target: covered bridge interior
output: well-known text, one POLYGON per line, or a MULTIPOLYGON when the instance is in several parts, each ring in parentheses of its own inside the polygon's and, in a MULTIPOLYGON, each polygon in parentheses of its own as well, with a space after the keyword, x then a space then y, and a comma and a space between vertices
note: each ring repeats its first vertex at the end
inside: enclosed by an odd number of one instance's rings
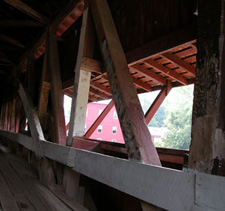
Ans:
POLYGON ((225 210, 225 105, 224 18, 224 1, 184 0, 159 1, 153 0, 133 1, 105 0, 48 0, 44 1, 30 0, 2 0, 0 4, 0 141, 0 210, 6 211, 17 210, 106 210, 225 210), (185 86, 191 84, 195 85, 193 106, 191 143, 190 150, 181 150, 158 148, 154 146, 147 125, 173 87, 185 86), (91 135, 110 110, 115 105, 123 134, 125 145, 89 139, 91 135), (111 98, 111 101, 85 134, 84 132, 87 103, 111 98), (137 94, 159 90, 158 96, 144 115, 137 94), (69 124, 65 124, 63 101, 63 94, 73 97, 69 124))

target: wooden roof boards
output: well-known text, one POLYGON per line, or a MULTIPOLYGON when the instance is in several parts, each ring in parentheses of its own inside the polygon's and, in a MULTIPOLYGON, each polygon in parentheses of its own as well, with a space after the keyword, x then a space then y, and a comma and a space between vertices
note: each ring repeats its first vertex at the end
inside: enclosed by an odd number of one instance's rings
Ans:
MULTIPOLYGON (((165 85, 167 80, 172 82, 173 86, 177 86, 186 85, 194 82, 195 74, 194 74, 196 59, 196 17, 194 13, 196 9, 196 0, 188 1, 172 1, 164 2, 162 7, 162 2, 154 0, 148 1, 141 1, 135 0, 131 1, 108 0, 109 5, 116 27, 128 64, 133 79, 134 85, 138 93, 161 89, 165 85)), ((79 37, 80 23, 74 29, 73 25, 82 14, 84 5, 83 1, 57 0, 48 0, 44 1, 30 0, 5 0, 0 2, 0 76, 3 81, 10 75, 11 71, 17 67, 22 71, 26 71, 26 62, 28 58, 37 60, 45 51, 45 42, 47 34, 46 28, 49 27, 56 32, 58 37, 63 36, 59 46, 63 46, 67 41, 68 34, 74 41, 70 44, 63 52, 61 47, 59 47, 59 52, 62 56, 60 64, 66 63, 66 66, 62 68, 61 73, 63 82, 67 81, 73 78, 74 66, 76 62, 76 50, 70 53, 74 58, 69 60, 64 58, 68 55, 69 48, 77 48, 79 37), (75 29, 77 34, 71 37, 69 34, 73 34, 75 29)), ((89 100, 107 99, 112 96, 108 91, 109 85, 102 61, 100 52, 96 39, 94 58, 83 58, 82 67, 87 71, 92 71, 92 76, 89 100)), ((66 94, 71 95, 73 89, 64 86, 66 94)))

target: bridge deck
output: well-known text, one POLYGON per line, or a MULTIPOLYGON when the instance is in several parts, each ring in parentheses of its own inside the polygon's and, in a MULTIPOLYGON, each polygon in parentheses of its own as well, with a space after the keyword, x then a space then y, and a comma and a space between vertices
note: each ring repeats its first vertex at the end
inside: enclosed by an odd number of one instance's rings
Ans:
POLYGON ((8 152, 2 147, 0 147, 0 211, 9 211, 30 210, 28 211, 38 210, 42 211, 46 210, 50 211, 57 210, 63 211, 76 210, 63 203, 56 195, 44 186, 41 183, 38 178, 38 174, 37 173, 32 166, 22 159, 8 152))

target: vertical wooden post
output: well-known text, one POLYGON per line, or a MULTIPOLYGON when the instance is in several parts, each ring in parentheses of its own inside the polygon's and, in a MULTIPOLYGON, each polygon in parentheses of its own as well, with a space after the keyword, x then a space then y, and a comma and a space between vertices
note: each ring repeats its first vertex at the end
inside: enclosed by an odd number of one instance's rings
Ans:
MULTIPOLYGON (((8 102, 8 115, 7 130, 10 131, 11 131, 11 123, 12 109, 12 99, 10 96, 10 100, 8 102)), ((10 94, 12 94, 11 92, 10 94)))
POLYGON ((4 121, 4 130, 7 130, 8 128, 8 102, 6 102, 5 107, 4 121))
POLYGON ((60 68, 58 52, 57 40, 56 36, 49 32, 48 47, 49 67, 51 75, 51 96, 53 115, 53 122, 55 131, 55 135, 56 139, 55 142, 60 144, 65 145, 66 141, 66 134, 65 121, 63 103, 62 85, 61 81, 60 68))
POLYGON ((15 96, 13 96, 12 105, 11 120, 11 125, 10 130, 11 132, 15 132, 15 128, 16 114, 16 101, 15 96))
POLYGON ((128 153, 129 158, 132 159, 142 161, 146 163, 157 165, 161 165, 156 149, 151 139, 151 136, 146 124, 141 106, 137 96, 137 93, 133 85, 132 79, 130 75, 126 60, 111 14, 106 1, 104 0, 89 0, 94 21, 100 47, 105 67, 107 71, 108 77, 112 91, 114 103, 116 107, 128 153))
POLYGON ((4 129, 4 117, 5 113, 4 115, 5 109, 5 104, 3 101, 3 104, 1 106, 1 129, 4 129))
POLYGON ((85 38, 87 25, 88 17, 88 9, 85 9, 84 13, 83 11, 82 25, 80 34, 79 45, 78 53, 75 70, 74 87, 72 103, 71 109, 70 122, 69 132, 67 141, 67 145, 70 146, 72 145, 72 141, 74 136, 83 136, 84 134, 85 123, 86 117, 86 113, 88 100, 90 83, 91 73, 83 70, 81 69, 81 65, 83 54, 83 50, 86 40, 85 38))
POLYGON ((225 19, 224 21, 225 9, 224 0, 210 1, 198 0, 198 25, 199 29, 198 31, 197 48, 198 48, 197 63, 196 78, 195 85, 192 124, 192 137, 189 161, 189 167, 203 172, 216 174, 225 176, 225 98, 225 49, 225 19))
POLYGON ((19 131, 20 125, 21 111, 21 105, 22 107, 21 102, 17 94, 16 99, 16 121, 15 125, 16 123, 15 128, 15 132, 18 133, 19 131))
POLYGON ((42 71, 42 75, 41 82, 39 99, 38 106, 38 113, 41 125, 44 131, 48 130, 47 129, 47 121, 48 123, 47 114, 48 102, 49 96, 50 86, 51 88, 50 81, 50 74, 48 70, 48 52, 46 49, 44 56, 43 66, 42 71))

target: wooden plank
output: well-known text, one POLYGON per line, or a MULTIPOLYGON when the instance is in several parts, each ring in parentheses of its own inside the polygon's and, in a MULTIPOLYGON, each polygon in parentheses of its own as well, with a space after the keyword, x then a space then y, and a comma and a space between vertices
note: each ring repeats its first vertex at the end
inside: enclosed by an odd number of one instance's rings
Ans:
POLYGON ((149 60, 145 60, 145 63, 151 66, 158 71, 160 71, 164 73, 168 76, 174 80, 176 80, 182 84, 184 85, 188 85, 188 83, 187 79, 177 73, 173 70, 170 70, 170 69, 166 67, 161 64, 160 64, 152 59, 147 59, 149 60))
POLYGON ((51 88, 51 84, 49 82, 43 81, 42 81, 40 93, 39 99, 38 110, 38 114, 42 128, 44 129, 42 130, 47 130, 48 114, 47 115, 48 102, 49 96, 49 92, 51 88))
MULTIPOLYGON (((4 154, 4 157, 7 162, 11 167, 13 171, 14 174, 19 178, 18 181, 22 184, 20 185, 18 191, 19 189, 23 193, 27 200, 32 204, 36 211, 37 210, 56 210, 50 206, 47 198, 42 196, 34 187, 35 184, 39 184, 37 172, 32 167, 34 166, 29 166, 29 164, 23 160, 22 160, 17 157, 10 154, 4 154)), ((17 186, 17 183, 13 183, 14 186, 17 186)))
POLYGON ((91 86, 92 86, 97 89, 101 91, 110 96, 111 96, 112 92, 111 94, 111 89, 107 87, 105 87, 105 86, 100 84, 95 81, 91 81, 91 86))
POLYGON ((5 159, 1 153, 0 156, 0 171, 1 173, 7 181, 7 183, 15 199, 18 203, 19 209, 22 210, 29 210, 34 211, 35 209, 32 204, 31 204, 27 198, 25 193, 26 191, 24 185, 23 187, 23 183, 19 177, 18 177, 10 166, 5 159))
POLYGON ((185 61, 181 59, 175 55, 170 53, 166 53, 162 54, 162 56, 173 62, 181 68, 186 71, 192 74, 192 76, 195 76, 195 67, 185 61))
POLYGON ((96 60, 86 57, 82 57, 81 69, 85 71, 98 73, 101 74, 102 72, 101 73, 102 69, 101 71, 102 67, 102 63, 96 60))
POLYGON ((58 188, 51 187, 51 190, 53 193, 54 194, 62 201, 71 209, 74 211, 87 211, 89 210, 78 203, 74 200, 72 200, 69 198, 68 197, 63 191, 64 190, 62 190, 58 188))
POLYGON ((10 128, 11 132, 16 132, 16 97, 15 96, 13 97, 12 106, 11 121, 11 127, 10 128))
POLYGON ((11 98, 8 102, 8 117, 7 126, 7 130, 10 131, 11 123, 11 119, 12 107, 12 103, 11 98))
POLYGON ((6 131, 8 128, 8 113, 9 105, 8 101, 5 105, 5 109, 4 122, 4 127, 3 127, 6 131))
POLYGON ((143 81, 139 80, 133 76, 132 79, 134 84, 138 87, 142 89, 143 89, 148 92, 152 91, 151 87, 147 84, 142 82, 143 81))
POLYGON ((25 46, 17 40, 15 40, 15 39, 5 35, 2 33, 0 33, 0 40, 1 40, 8 43, 12 45, 14 45, 19 48, 25 48, 25 46))
POLYGON ((21 102, 17 94, 16 99, 16 119, 15 128, 15 132, 18 133, 20 124, 21 110, 21 106, 22 108, 21 102))
POLYGON ((5 211, 19 211, 20 209, 18 207, 16 202, 5 181, 4 178, 3 179, 1 172, 0 175, 0 190, 1 188, 0 195, 0 202, 1 208, 5 211))
POLYGON ((93 141, 88 140, 83 138, 84 137, 74 137, 73 139, 73 143, 72 147, 79 149, 88 150, 86 151, 91 151, 95 152, 100 151, 99 144, 99 142, 93 141))
POLYGON ((26 118, 27 117, 30 130, 31 134, 32 137, 37 140, 45 140, 43 133, 37 113, 29 96, 29 94, 24 88, 22 84, 20 82, 18 89, 18 93, 23 104, 24 110, 26 114, 26 118))
POLYGON ((1 108, 1 112, 0 121, 0 125, 1 129, 5 129, 3 128, 4 126, 4 105, 2 102, 1 108))
POLYGON ((133 64, 135 65, 130 66, 130 69, 132 69, 137 72, 141 73, 141 75, 143 75, 150 80, 152 80, 156 83, 162 85, 166 85, 166 79, 165 79, 161 76, 156 74, 153 70, 149 70, 146 68, 138 64, 133 64))
POLYGON ((24 13, 29 16, 33 18, 42 23, 47 24, 49 21, 45 16, 39 13, 23 2, 24 1, 18 0, 4 0, 4 2, 8 3, 8 4, 24 13))
POLYGON ((126 142, 129 158, 157 165, 161 165, 155 148, 153 143, 151 140, 151 136, 144 120, 144 117, 140 103, 137 96, 137 93, 133 85, 133 83, 127 64, 126 60, 111 14, 106 1, 102 0, 94 0, 89 2, 93 17, 102 56, 112 91, 113 95, 113 99, 116 107, 125 142, 126 142))
POLYGON ((85 128, 86 112, 87 108, 88 98, 90 83, 91 74, 90 72, 86 72, 81 69, 81 65, 82 61, 84 44, 85 40, 85 35, 87 26, 88 14, 88 9, 86 9, 83 14, 82 20, 82 24, 81 29, 79 41, 78 53, 75 70, 74 84, 73 93, 72 103, 71 107, 70 122, 69 131, 67 141, 67 145, 70 146, 72 145, 74 135, 75 136, 83 136, 85 128))
POLYGON ((192 25, 187 26, 179 30, 166 35, 158 38, 157 39, 152 41, 145 45, 126 53, 126 58, 129 65, 131 65, 135 62, 143 62, 143 60, 150 58, 158 54, 158 53, 172 51, 176 49, 179 49, 183 45, 196 42, 197 35, 196 24, 192 24, 192 25))
POLYGON ((0 27, 12 27, 16 28, 21 27, 41 27, 44 25, 40 23, 32 20, 0 20, 0 27))
POLYGON ((158 95, 152 104, 147 111, 145 115, 145 119, 147 124, 149 124, 151 120, 159 108, 160 106, 163 102, 166 97, 169 93, 172 88, 171 82, 168 81, 168 82, 167 86, 164 87, 158 95))
MULTIPOLYGON (((141 199, 145 201, 169 210, 190 210, 194 202, 194 175, 186 172, 182 172, 139 163, 108 156, 67 147, 49 142, 40 142, 42 149, 44 155, 48 158, 55 160, 71 167, 76 171, 96 180, 129 194, 141 199), (123 177, 125 173, 127 177, 123 177), (164 199, 162 204, 162 198, 164 199)), ((1 136, 5 135, 11 139, 17 140, 25 145, 32 150, 36 147, 32 145, 32 139, 23 135, 18 135, 4 131, 0 131, 1 136)))
POLYGON ((53 141, 55 142, 64 145, 66 144, 66 135, 65 122, 64 111, 63 102, 62 87, 60 71, 60 67, 58 53, 57 39, 56 36, 50 33, 49 35, 48 44, 48 50, 49 66, 51 74, 51 96, 53 115, 53 120, 56 140, 53 141))
POLYGON ((90 137, 97 128, 99 125, 110 111, 114 105, 114 103, 112 99, 110 102, 105 108, 102 112, 97 118, 94 122, 89 128, 85 134, 84 135, 85 138, 90 138, 90 137))
POLYGON ((210 175, 202 174, 197 174, 196 177, 196 184, 195 186, 196 190, 195 195, 196 193, 196 199, 195 206, 197 211, 202 210, 223 210, 225 206, 225 195, 223 194, 222 194, 224 185, 223 187, 224 178, 222 177, 211 178, 211 176, 210 175), (218 186, 213 186, 214 182, 216 182, 218 186))
POLYGON ((71 209, 69 208, 51 192, 45 187, 39 183, 38 185, 38 183, 34 183, 33 186, 34 190, 44 198, 42 199, 48 199, 44 201, 49 204, 47 205, 52 209, 50 210, 61 211, 71 211, 71 209))
POLYGON ((51 88, 50 79, 50 74, 48 57, 48 53, 46 50, 44 57, 43 65, 42 70, 41 85, 39 97, 38 106, 38 113, 41 125, 43 129, 43 130, 47 130, 48 124, 47 126, 48 118, 47 120, 48 116, 47 113, 49 96, 49 92, 51 88))
POLYGON ((64 168, 63 177, 63 186, 67 195, 70 197, 68 198, 75 199, 73 200, 77 201, 79 192, 80 175, 79 173, 72 170, 71 168, 66 167, 64 168))
MULTIPOLYGON (((142 200, 161 207, 168 210, 194 210, 195 202, 199 202, 199 210, 205 210, 205 207, 210 207, 212 202, 217 203, 216 208, 223 210, 224 208, 224 202, 223 198, 221 199, 225 194, 225 188, 221 188, 225 186, 225 178, 207 174, 199 173, 196 171, 180 171, 154 166, 117 158, 77 149, 48 142, 40 141, 44 155, 48 158, 59 162, 71 167, 76 171, 96 180, 142 200), (196 190, 202 190, 206 187, 206 192, 202 199, 196 197, 196 190), (214 193, 215 195, 208 202, 207 198, 210 198, 214 193), (200 176, 197 183, 195 178, 199 177, 200 176), (221 187, 216 191, 215 191, 217 187, 221 187), (199 182, 199 187, 196 186, 199 182)), ((21 134, 16 134, 1 130, 0 132, 0 136, 19 143, 33 151, 34 151, 35 147, 32 143, 33 142, 32 138, 21 134)))

